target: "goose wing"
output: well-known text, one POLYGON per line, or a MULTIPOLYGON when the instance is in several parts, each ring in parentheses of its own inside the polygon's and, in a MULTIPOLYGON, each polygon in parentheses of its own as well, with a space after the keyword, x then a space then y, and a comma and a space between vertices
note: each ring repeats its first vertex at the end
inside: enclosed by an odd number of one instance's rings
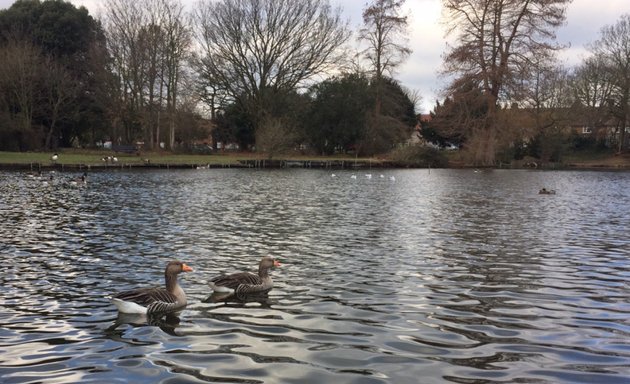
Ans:
POLYGON ((211 281, 216 286, 226 287, 235 290, 241 285, 258 285, 262 284, 262 279, 257 275, 251 273, 245 272, 241 272, 228 275, 224 275, 213 278, 211 281))
POLYGON ((264 283, 266 282, 261 282, 257 284, 243 284, 239 285, 235 291, 236 295, 262 294, 266 293, 272 289, 272 286, 270 282, 264 283))
POLYGON ((166 290, 167 289, 156 287, 151 288, 143 288, 122 292, 114 296, 114 298, 129 302, 133 302, 148 308, 155 303, 163 303, 163 305, 177 304, 177 297, 166 290))

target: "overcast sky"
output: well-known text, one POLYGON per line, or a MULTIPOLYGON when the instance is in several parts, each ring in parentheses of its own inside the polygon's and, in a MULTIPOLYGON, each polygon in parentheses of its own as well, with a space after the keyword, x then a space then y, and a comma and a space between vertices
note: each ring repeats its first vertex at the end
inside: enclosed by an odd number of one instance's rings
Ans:
MULTIPOLYGON (((407 0, 405 10, 410 17, 409 47, 414 51, 396 76, 404 86, 419 91, 423 98, 420 112, 426 113, 434 106, 441 86, 441 82, 438 73, 441 63, 441 58, 446 46, 442 21, 441 0, 407 0)), ((596 40, 602 27, 616 23, 622 13, 630 13, 630 0, 573 0, 568 9, 566 25, 557 31, 558 42, 571 45, 560 55, 567 65, 574 65, 587 55, 585 45, 596 40)), ((368 0, 330 0, 332 4, 341 6, 352 27, 355 31, 360 24, 362 10, 368 0)), ((105 1, 99 0, 70 0, 73 4, 86 6, 94 16, 105 1)), ((0 0, 0 8, 9 7, 15 0, 0 0)), ((181 0, 189 7, 198 0, 181 0)))

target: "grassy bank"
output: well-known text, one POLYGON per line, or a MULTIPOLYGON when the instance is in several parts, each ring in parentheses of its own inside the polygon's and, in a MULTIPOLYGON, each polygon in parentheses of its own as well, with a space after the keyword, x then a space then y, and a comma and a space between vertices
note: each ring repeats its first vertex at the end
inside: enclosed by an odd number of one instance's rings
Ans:
MULTIPOLYGON (((247 162, 268 160, 265 155, 250 153, 226 153, 206 155, 175 154, 168 152, 145 152, 139 155, 135 154, 115 153, 107 151, 73 150, 69 149, 56 152, 59 157, 55 163, 51 159, 53 152, 0 152, 0 165, 21 165, 25 166, 34 165, 43 167, 62 166, 84 166, 91 167, 124 166, 140 166, 153 165, 157 166, 166 165, 187 167, 202 166, 240 166, 247 162), (116 156, 116 162, 102 160, 109 156, 116 156)), ((296 156, 281 157, 283 161, 296 162, 316 161, 321 162, 339 162, 344 161, 350 163, 356 161, 378 163, 378 159, 361 158, 357 159, 349 156, 319 157, 315 156, 296 156)))
MULTIPOLYGON (((113 153, 110 151, 81 151, 67 150, 57 152, 59 155, 58 164, 76 165, 81 164, 95 166, 107 164, 102 159, 108 156, 115 156, 120 164, 134 164, 141 165, 147 163, 174 164, 206 164, 210 163, 215 164, 236 163, 242 156, 206 155, 182 155, 166 153, 146 153, 141 155, 118 153, 113 153)), ((53 165, 51 158, 53 152, 0 152, 0 163, 5 164, 21 164, 38 163, 44 165, 53 165)))
MULTIPOLYGON (((0 152, 0 167, 17 169, 61 167, 76 168, 86 167, 95 168, 103 168, 116 166, 123 167, 140 167, 144 166, 161 167, 178 167, 182 168, 203 166, 216 167, 242 167, 257 166, 264 161, 269 166, 268 158, 263 154, 247 153, 225 153, 206 155, 175 154, 168 152, 144 152, 140 154, 115 153, 108 151, 66 149, 58 151, 59 157, 55 164, 51 159, 53 152, 0 152), (102 159, 108 156, 116 156, 117 162, 106 162, 102 159)), ((630 154, 617 155, 584 152, 565 156, 561 164, 542 165, 543 168, 618 169, 630 169, 630 154)), ((338 156, 326 157, 293 155, 291 156, 278 156, 275 161, 276 166, 281 163, 286 165, 297 164, 318 163, 321 168, 323 163, 333 164, 337 167, 341 164, 346 164, 341 167, 366 166, 406 167, 410 164, 398 160, 390 161, 374 158, 357 158, 350 156, 338 156)), ((468 167, 461 159, 461 154, 450 151, 446 153, 447 167, 468 167)), ((520 168, 520 163, 516 162, 510 166, 520 168)))

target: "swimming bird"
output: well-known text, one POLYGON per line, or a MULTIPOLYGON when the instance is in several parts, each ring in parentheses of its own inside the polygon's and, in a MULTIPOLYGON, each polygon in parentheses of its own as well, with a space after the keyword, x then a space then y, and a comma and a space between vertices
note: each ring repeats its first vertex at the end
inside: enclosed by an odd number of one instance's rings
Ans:
POLYGON ((358 177, 354 174, 352 175, 351 176, 352 179, 356 179, 358 177))
POLYGON ((119 293, 111 298, 111 302, 118 308, 119 312, 125 313, 148 314, 159 314, 179 311, 184 308, 187 304, 186 294, 177 282, 177 275, 182 272, 192 272, 193 268, 178 260, 173 260, 168 263, 165 269, 165 288, 156 287, 146 288, 140 288, 119 293))
POLYGON ((48 185, 53 183, 53 175, 51 172, 48 179, 42 181, 42 185, 44 186, 48 186, 48 185))
POLYGON ((264 293, 272 289, 273 283, 268 271, 273 267, 278 267, 282 265, 271 256, 264 256, 259 263, 259 269, 257 275, 247 272, 242 272, 219 276, 212 279, 209 284, 212 290, 217 293, 225 293, 241 295, 264 293))
POLYGON ((40 171, 36 172, 30 172, 26 175, 30 178, 39 179, 43 178, 42 177, 42 172, 40 171))
POLYGON ((556 194, 556 191, 554 190, 549 190, 543 187, 543 188, 539 190, 539 194, 556 194))
POLYGON ((74 178, 71 181, 70 179, 70 184, 74 186, 77 186, 83 184, 83 185, 87 184, 87 174, 85 171, 82 176, 74 178))

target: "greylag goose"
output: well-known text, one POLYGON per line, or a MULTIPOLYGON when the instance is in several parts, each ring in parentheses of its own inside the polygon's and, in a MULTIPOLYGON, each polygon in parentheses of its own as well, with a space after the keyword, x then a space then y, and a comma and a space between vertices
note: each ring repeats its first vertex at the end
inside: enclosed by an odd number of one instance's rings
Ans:
POLYGON ((177 279, 177 275, 182 272, 190 272, 194 270, 184 263, 176 260, 168 263, 165 269, 165 282, 166 288, 155 287, 149 288, 141 288, 119 293, 112 297, 111 301, 118 309, 122 313, 140 313, 153 314, 173 312, 183 309, 187 303, 186 294, 179 285, 177 279))
POLYGON ((267 292, 273 288, 273 282, 268 271, 273 267, 277 267, 281 265, 277 260, 270 256, 264 256, 259 263, 259 269, 257 275, 247 272, 242 272, 219 276, 212 279, 209 284, 213 291, 219 293, 226 293, 240 295, 263 293, 267 292))

